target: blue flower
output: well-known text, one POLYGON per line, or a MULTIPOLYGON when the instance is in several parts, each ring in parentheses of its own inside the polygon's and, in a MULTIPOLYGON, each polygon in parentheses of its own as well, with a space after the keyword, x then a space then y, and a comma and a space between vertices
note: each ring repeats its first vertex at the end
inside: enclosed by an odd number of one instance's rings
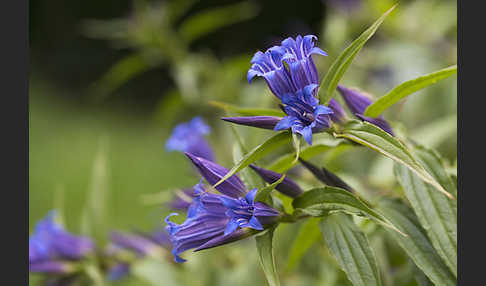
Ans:
MULTIPOLYGON (((215 188, 221 193, 214 193, 200 181, 194 188, 195 196, 189 208, 186 220, 180 225, 168 220, 177 213, 172 213, 164 219, 167 224, 166 229, 170 235, 170 239, 173 245, 172 253, 177 263, 185 262, 179 255, 186 250, 193 249, 197 251, 225 244, 248 236, 257 231, 264 229, 264 225, 272 223, 280 213, 263 203, 254 201, 256 190, 248 191, 236 174, 215 188)), ((186 153, 208 183, 214 184, 227 173, 227 169, 205 159, 186 153)))
POLYGON ((327 56, 326 52, 315 46, 314 42, 318 38, 312 35, 307 35, 303 37, 299 35, 295 39, 289 38, 282 41, 280 46, 275 46, 269 49, 265 53, 258 51, 251 61, 252 65, 247 74, 247 78, 249 82, 256 76, 260 76, 264 78, 270 89, 282 102, 284 112, 288 115, 282 118, 266 116, 226 118, 222 119, 233 123, 269 129, 273 126, 273 130, 282 130, 291 128, 292 132, 302 135, 308 144, 312 145, 312 133, 321 132, 330 127, 330 116, 334 111, 326 106, 320 105, 316 95, 319 82, 319 75, 311 55, 315 54, 327 56))
POLYGON ((81 236, 76 236, 64 230, 62 226, 55 221, 56 211, 50 211, 45 218, 41 220, 37 223, 33 234, 29 239, 29 260, 30 270, 34 272, 59 272, 64 273, 71 269, 67 261, 72 261, 79 260, 85 257, 94 250, 95 246, 91 239, 81 236))
POLYGON ((198 156, 212 161, 214 157, 213 152, 207 141, 202 137, 210 133, 210 127, 204 123, 204 121, 199 117, 194 117, 190 122, 182 123, 178 124, 174 129, 171 136, 166 143, 166 150, 171 151, 189 152, 198 156))
POLYGON ((316 67, 311 55, 316 54, 327 56, 325 52, 319 48, 314 46, 314 41, 318 38, 313 35, 307 35, 303 37, 299 35, 294 39, 289 37, 281 42, 281 46, 275 46, 269 49, 264 53, 257 51, 251 61, 252 65, 247 74, 247 78, 249 82, 256 76, 260 76, 264 78, 272 92, 280 99, 285 94, 294 93, 310 84, 319 84, 319 79, 316 67), (285 66, 284 62, 288 65, 288 70, 285 66))
POLYGON ((368 117, 363 115, 366 109, 373 101, 364 93, 357 90, 338 85, 337 89, 343 98, 346 104, 350 110, 354 115, 362 120, 373 124, 379 127, 388 133, 393 136, 394 134, 389 124, 381 114, 379 117, 368 117))
POLYGON ((312 145, 312 134, 329 128, 330 124, 330 119, 329 115, 334 112, 328 107, 318 104, 318 100, 314 96, 314 92, 318 86, 315 84, 310 84, 299 90, 294 94, 286 94, 282 96, 282 103, 285 104, 284 109, 285 113, 289 116, 284 117, 275 127, 274 130, 284 130, 290 128, 293 133, 297 133, 302 135, 309 145, 312 145))

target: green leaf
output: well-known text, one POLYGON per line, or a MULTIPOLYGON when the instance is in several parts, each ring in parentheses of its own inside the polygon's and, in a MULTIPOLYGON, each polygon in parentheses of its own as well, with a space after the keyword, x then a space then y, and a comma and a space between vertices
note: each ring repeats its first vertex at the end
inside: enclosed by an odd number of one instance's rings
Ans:
MULTIPOLYGON (((236 128, 233 124, 229 124, 230 127, 233 133, 235 140, 233 147, 233 158, 234 164, 237 164, 243 157, 245 153, 248 153, 243 141, 236 128)), ((239 173, 246 186, 250 188, 250 189, 255 188, 261 188, 265 186, 263 179, 254 172, 248 168, 244 168, 239 173)))
POLYGON ((260 260, 261 265, 265 274, 267 281, 270 286, 276 286, 280 285, 279 278, 277 274, 274 255, 273 250, 272 239, 273 241, 273 235, 275 227, 273 227, 264 232, 263 234, 255 236, 256 244, 260 260))
POLYGON ((333 92, 335 91, 342 77, 354 58, 367 41, 371 38, 390 12, 398 5, 396 4, 388 10, 355 40, 342 52, 332 64, 327 73, 320 86, 318 96, 320 99, 321 104, 327 104, 332 97, 333 92))
POLYGON ((320 231, 318 225, 320 218, 310 218, 302 225, 290 249, 285 272, 291 272, 299 262, 310 247, 319 239, 320 235, 320 231))
MULTIPOLYGON (((307 146, 301 149, 299 156, 301 158, 307 160, 313 157, 329 150, 345 142, 345 140, 341 139, 337 139, 333 137, 327 133, 320 133, 314 135, 314 141, 312 146, 307 146)), ((265 167, 268 169, 277 172, 281 173, 285 172, 297 164, 299 163, 293 159, 297 156, 294 151, 293 153, 284 155, 278 158, 273 162, 265 167)))
POLYGON ((248 108, 240 107, 222 102, 216 101, 210 101, 208 104, 222 109, 228 111, 236 113, 240 115, 247 116, 273 116, 282 117, 287 116, 281 111, 276 109, 256 108, 248 108))
POLYGON ((410 208, 397 200, 385 199, 379 202, 378 209, 385 214, 388 219, 403 232, 409 236, 404 237, 390 230, 389 233, 405 251, 414 262, 435 285, 456 285, 457 281, 435 250, 427 236, 425 230, 421 227, 417 218, 410 208))
POLYGON ((381 214, 372 209, 368 206, 360 199, 355 195, 348 191, 337 187, 325 186, 326 187, 316 188, 305 192, 293 201, 293 206, 298 215, 299 211, 312 216, 322 216, 327 215, 330 211, 341 210, 345 210, 353 213, 354 214, 363 214, 382 225, 399 232, 399 230, 386 218, 381 214))
POLYGON ((350 281, 356 286, 365 286, 382 285, 380 275, 375 257, 366 237, 353 222, 349 216, 341 213, 337 213, 324 217, 320 223, 321 230, 327 245, 330 251, 337 260, 350 281))
POLYGON ((279 147, 290 142, 291 134, 289 131, 283 131, 273 136, 268 139, 263 143, 257 146, 245 155, 221 180, 216 183, 213 187, 217 186, 233 175, 237 172, 263 157, 267 154, 273 151, 279 147))
MULTIPOLYGON (((394 170, 397 178, 413 208, 421 224, 424 228, 434 247, 439 255, 444 261, 454 275, 457 275, 457 202, 454 200, 449 200, 443 196, 434 191, 433 187, 425 183, 409 170, 400 165, 396 164, 394 170)), ((434 153, 423 148, 417 149, 417 154, 420 158, 426 164, 429 169, 434 168, 433 176, 451 191, 455 186, 441 165, 439 160, 434 153)))
POLYGON ((435 72, 427 74, 405 82, 397 86, 390 91, 385 95, 379 98, 373 103, 367 107, 364 113, 365 116, 373 117, 377 117, 385 110, 400 100, 417 91, 448 77, 457 73, 457 65, 454 65, 435 72))
MULTIPOLYGON (((450 193, 455 196, 457 196, 457 187, 443 165, 440 155, 433 149, 430 149, 423 146, 417 146, 414 148, 414 152, 417 158, 425 168, 434 178, 438 182, 450 193)), ((454 201, 449 203, 454 211, 454 216, 456 213, 457 203, 454 201)))
POLYGON ((406 167, 426 182, 428 182, 441 192, 451 199, 454 199, 453 196, 446 191, 424 168, 414 157, 408 149, 396 138, 374 125, 367 122, 362 122, 355 120, 350 120, 343 128, 340 134, 334 135, 337 137, 343 137, 349 139, 374 150, 390 158, 406 167))
POLYGON ((87 193, 87 198, 81 218, 81 226, 83 234, 93 237, 102 245, 106 242, 106 230, 108 227, 108 190, 109 186, 108 181, 107 152, 107 142, 106 138, 101 138, 96 156, 93 164, 92 177, 89 191, 87 193))
POLYGON ((271 184, 262 188, 259 190, 258 191, 255 198, 255 201, 262 201, 262 202, 266 201, 271 191, 275 189, 275 187, 283 181, 286 176, 284 173, 278 180, 271 184))
POLYGON ((202 11, 190 17, 180 25, 179 33, 188 43, 208 34, 217 29, 252 18, 257 14, 257 6, 252 2, 248 1, 221 7, 213 8, 202 11))

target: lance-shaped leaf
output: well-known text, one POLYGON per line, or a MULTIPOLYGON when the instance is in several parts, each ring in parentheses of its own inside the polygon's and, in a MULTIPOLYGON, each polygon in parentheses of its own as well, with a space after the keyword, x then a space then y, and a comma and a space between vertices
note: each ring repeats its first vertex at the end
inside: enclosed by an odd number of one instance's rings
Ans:
POLYGON ((379 202, 378 209, 385 214, 390 221, 402 231, 408 235, 408 237, 404 237, 392 231, 389 231, 390 235, 394 238, 416 264, 435 285, 457 285, 456 279, 437 253, 431 243, 426 234, 425 230, 421 227, 419 222, 412 209, 397 200, 385 199, 379 202))
POLYGON ((426 75, 424 75, 419 77, 405 82, 397 86, 390 91, 385 95, 381 97, 373 103, 367 107, 364 113, 365 116, 373 117, 377 117, 385 110, 400 100, 417 91, 435 83, 452 75, 457 73, 457 65, 454 65, 426 75))
POLYGON ((281 111, 276 109, 254 108, 250 108, 240 107, 226 103, 217 101, 210 101, 209 104, 210 105, 220 108, 224 110, 236 113, 240 115, 247 116, 270 116, 283 117, 287 115, 281 111))
POLYGON ((273 183, 260 189, 256 195, 255 200, 256 201, 260 201, 264 202, 267 201, 271 191, 277 187, 285 178, 285 175, 282 175, 280 179, 279 179, 273 183))
POLYGON ((423 180, 429 183, 441 192, 451 199, 455 198, 445 190, 424 168, 414 157, 407 147, 395 138, 376 126, 367 122, 361 122, 354 120, 350 120, 348 124, 345 125, 339 134, 336 134, 337 137, 343 137, 349 139, 376 151, 390 158, 406 167, 423 180))
POLYGON ((276 286, 280 285, 280 283, 276 268, 274 255, 273 250, 273 245, 272 241, 273 239, 273 235, 275 227, 272 227, 263 233, 263 234, 255 236, 257 248, 260 260, 261 265, 265 274, 267 281, 270 286, 276 286))
POLYGON ((294 200, 292 204, 296 213, 302 212, 309 215, 318 217, 327 215, 330 211, 343 210, 360 215, 362 214, 384 226, 388 227, 396 231, 400 232, 388 219, 381 214, 371 208, 355 195, 346 190, 334 187, 326 186, 321 188, 316 188, 303 193, 303 194, 294 200))
MULTIPOLYGON (((421 224, 424 228, 438 254, 440 255, 453 274, 457 276, 457 210, 456 201, 449 200, 440 194, 434 191, 432 186, 424 182, 415 174, 401 165, 395 164, 394 172, 397 178, 413 208, 421 224)), ((435 167, 433 175, 443 183, 448 188, 455 188, 449 177, 433 153, 424 149, 416 151, 423 162, 427 162, 428 167, 435 167)))
POLYGON ((382 285, 380 275, 374 254, 365 235, 361 232, 348 215, 340 213, 337 213, 324 217, 320 223, 321 230, 327 245, 330 251, 335 257, 345 273, 354 286, 367 286, 382 285))
MULTIPOLYGON (((232 131, 235 139, 235 142, 233 146, 233 163, 236 164, 243 158, 244 154, 248 153, 246 146, 244 144, 242 139, 235 126, 230 125, 232 131)), ((239 173, 242 179, 250 189, 255 188, 262 188, 264 185, 262 178, 261 178, 249 169, 245 168, 240 171, 239 173)))
POLYGON ((371 38, 388 15, 397 6, 395 5, 387 11, 366 30, 343 51, 332 64, 327 73, 320 86, 318 95, 322 104, 327 104, 332 97, 332 95, 342 77, 354 58, 367 41, 371 38))
POLYGON ((251 164, 281 146, 289 143, 292 134, 288 131, 283 131, 273 136, 268 139, 263 143, 257 146, 245 155, 229 172, 214 185, 215 188, 237 172, 251 164))
POLYGON ((310 218, 302 225, 290 249, 285 272, 289 272, 294 269, 299 262, 307 251, 315 242, 319 240, 320 235, 320 231, 318 225, 320 218, 310 218))

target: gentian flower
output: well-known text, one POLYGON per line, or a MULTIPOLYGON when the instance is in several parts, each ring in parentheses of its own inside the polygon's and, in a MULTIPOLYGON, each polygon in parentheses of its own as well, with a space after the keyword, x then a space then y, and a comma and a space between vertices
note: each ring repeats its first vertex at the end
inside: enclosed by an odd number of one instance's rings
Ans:
POLYGON ((284 130, 290 128, 294 134, 295 133, 301 134, 308 144, 312 146, 312 134, 315 133, 320 132, 330 127, 330 119, 329 115, 334 112, 328 107, 318 104, 318 100, 314 97, 315 91, 318 86, 317 84, 310 84, 299 90, 294 94, 286 94, 282 96, 282 101, 285 105, 284 110, 288 116, 284 117, 275 127, 274 130, 284 130))
MULTIPOLYGON (((165 218, 166 228, 170 235, 170 240, 173 245, 172 253, 176 262, 183 263, 184 259, 179 256, 182 252, 191 249, 197 251, 229 243, 247 237, 258 231, 263 230, 265 225, 275 222, 280 213, 264 203, 255 201, 257 189, 249 191, 237 175, 233 175, 215 188, 220 192, 216 194, 207 186, 200 182, 194 187, 195 197, 189 208, 186 220, 180 225, 168 220, 177 213, 173 213, 165 218)), ((187 153, 186 154, 209 184, 213 185, 229 172, 226 168, 200 157, 187 153)))
POLYGON ((71 272, 73 263, 84 258, 94 251, 95 246, 91 239, 83 236, 76 236, 66 231, 60 224, 55 221, 56 215, 55 211, 50 211, 45 218, 41 220, 37 223, 33 234, 29 239, 29 267, 31 272, 58 273, 66 273, 71 272))
POLYGON ((194 117, 190 122, 182 123, 178 124, 174 129, 170 137, 166 143, 166 150, 171 151, 189 152, 198 156, 212 161, 214 157, 213 152, 207 141, 202 137, 210 133, 210 127, 204 123, 204 121, 199 117, 194 117))
POLYGON ((373 124, 379 127, 388 133, 393 136, 394 134, 390 126, 383 116, 381 115, 375 118, 369 117, 363 115, 366 109, 372 102, 368 95, 364 93, 357 90, 348 88, 341 85, 338 85, 337 89, 343 98, 346 104, 351 111, 354 115, 362 120, 373 124))
POLYGON ((315 64, 312 58, 313 54, 328 56, 325 52, 316 46, 314 41, 318 38, 312 35, 307 35, 303 37, 299 35, 295 39, 289 38, 282 41, 280 46, 269 48, 265 53, 258 51, 251 60, 252 65, 247 74, 247 78, 249 82, 256 76, 263 77, 270 89, 283 105, 283 109, 287 116, 280 118, 277 124, 273 125, 278 117, 236 117, 224 118, 224 120, 235 123, 269 129, 273 126, 273 130, 291 129, 295 133, 301 134, 308 143, 312 146, 312 133, 321 132, 330 127, 330 116, 334 111, 328 107, 320 104, 316 97, 319 78, 315 64))

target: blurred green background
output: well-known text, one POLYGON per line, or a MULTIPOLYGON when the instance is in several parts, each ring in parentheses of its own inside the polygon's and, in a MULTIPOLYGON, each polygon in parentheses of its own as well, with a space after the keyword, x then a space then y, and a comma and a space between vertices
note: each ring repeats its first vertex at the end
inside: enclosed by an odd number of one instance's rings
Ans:
MULTIPOLYGON (((164 145, 174 125, 201 115, 212 128, 210 139, 219 162, 228 168, 232 165, 230 128, 218 119, 225 113, 206 103, 213 99, 237 105, 276 108, 276 101, 260 79, 248 84, 245 76, 254 52, 265 49, 287 37, 299 34, 313 34, 319 37, 319 44, 330 56, 316 58, 321 79, 335 57, 395 1, 386 0, 350 1, 216 1, 175 0, 169 1, 30 1, 29 227, 31 231, 36 221, 53 208, 61 209, 66 228, 75 233, 83 232, 83 213, 92 193, 102 192, 103 218, 107 226, 99 240, 106 240, 109 230, 150 230, 163 226, 162 219, 168 212, 158 198, 160 192, 194 185, 198 180, 183 154, 165 152, 164 145)), ((456 1, 418 0, 402 2, 361 51, 343 78, 342 84, 357 87, 379 97, 401 82, 457 63, 456 1)), ((414 94, 386 112, 385 116, 401 134, 409 134, 416 141, 438 149, 454 173, 456 163, 456 81, 449 79, 414 94)), ((169 263, 156 271, 170 282, 171 273, 184 273, 185 285, 224 285, 229 278, 236 285, 263 285, 264 278, 258 264, 253 240, 245 240, 229 246, 190 255, 190 261, 182 266, 169 263)), ((389 192, 394 185, 390 162, 369 151, 353 149, 333 151, 313 159, 316 163, 325 165, 345 178, 357 189, 363 188, 389 192)), ((315 250, 307 255, 296 269, 284 273, 287 246, 294 238, 298 224, 279 227, 276 234, 277 265, 282 271, 284 285, 346 285, 346 280, 323 246, 315 245, 315 250), (316 255, 328 257, 328 263, 316 263, 316 255)), ((387 266, 408 265, 384 281, 389 285, 416 285, 407 278, 414 270, 401 249, 381 242, 379 236, 372 244, 397 252, 387 266)), ((271 134, 267 131, 240 129, 249 147, 255 146, 271 134)), ((140 279, 130 278, 121 283, 143 285, 140 279)), ((262 159, 263 164, 272 161, 272 156, 262 159)))

